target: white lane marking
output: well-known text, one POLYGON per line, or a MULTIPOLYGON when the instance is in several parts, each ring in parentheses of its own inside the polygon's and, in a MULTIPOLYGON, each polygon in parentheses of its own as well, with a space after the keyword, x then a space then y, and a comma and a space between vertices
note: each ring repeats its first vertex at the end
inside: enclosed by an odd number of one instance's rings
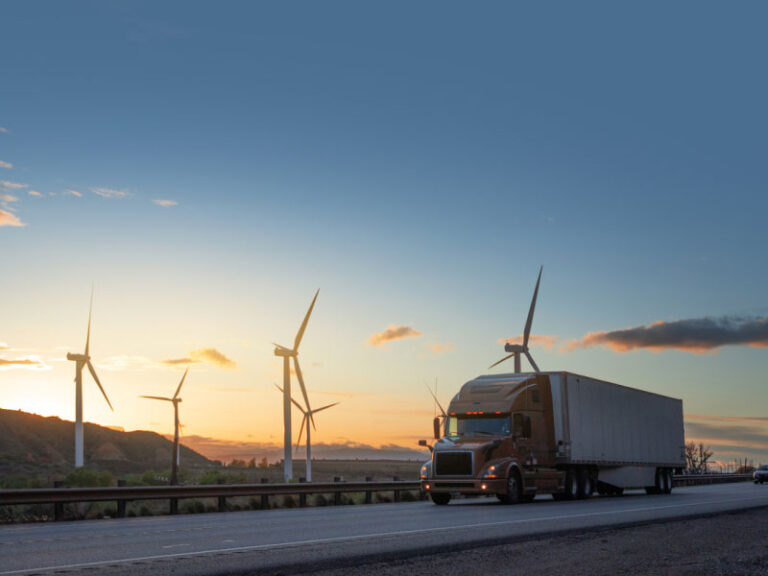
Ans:
POLYGON ((0 576, 8 576, 12 575, 109 565, 126 564, 145 561, 226 553, 288 548, 306 545, 348 542, 372 538, 414 535, 435 532, 455 531, 465 529, 547 521, 564 520, 638 512, 655 511, 690 507, 705 504, 720 504, 736 502, 766 501, 765 497, 752 497, 748 498, 736 498, 654 507, 629 508, 603 512, 595 512, 572 515, 564 515, 470 524, 392 532, 388 532, 295 541, 283 543, 255 545, 225 548, 217 548, 193 552, 184 552, 110 560, 32 568, 0 572, 0 576))
POLYGON ((186 547, 192 545, 188 543, 179 543, 181 544, 163 545, 162 548, 167 549, 171 548, 186 547))

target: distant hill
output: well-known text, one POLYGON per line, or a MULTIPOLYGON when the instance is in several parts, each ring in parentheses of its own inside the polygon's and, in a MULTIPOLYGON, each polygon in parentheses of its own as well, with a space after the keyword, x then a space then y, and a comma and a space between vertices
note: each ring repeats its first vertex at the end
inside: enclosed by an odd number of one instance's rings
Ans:
MULTIPOLYGON (((44 417, 24 412, 0 409, 0 478, 16 473, 32 476, 70 473, 74 466, 74 422, 63 420, 57 417, 44 417)), ((84 423, 85 466, 108 471, 116 475, 134 473, 139 474, 147 470, 163 471, 170 468, 173 443, 157 433, 146 431, 122 432, 90 423, 84 423)), ((216 466, 214 462, 181 444, 181 467, 206 468, 216 466)))

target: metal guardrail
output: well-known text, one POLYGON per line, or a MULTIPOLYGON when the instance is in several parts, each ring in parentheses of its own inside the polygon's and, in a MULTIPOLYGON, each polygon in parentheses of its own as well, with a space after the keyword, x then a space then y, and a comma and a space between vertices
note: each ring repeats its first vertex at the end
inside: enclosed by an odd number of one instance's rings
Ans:
MULTIPOLYGON (((226 498, 261 496, 261 508, 267 508, 269 496, 290 495, 299 495, 299 506, 306 506, 306 495, 323 494, 333 494, 335 505, 341 504, 341 493, 365 493, 365 503, 372 503, 372 493, 390 491, 394 493, 394 501, 400 501, 400 491, 413 491, 421 489, 419 481, 406 481, 394 480, 382 482, 350 482, 279 484, 196 485, 180 486, 130 486, 83 488, 53 488, 0 490, 0 506, 36 504, 54 504, 54 516, 57 521, 63 519, 63 505, 67 503, 117 501, 117 517, 124 517, 127 502, 139 500, 171 500, 170 513, 176 513, 179 499, 218 498, 218 511, 227 511, 226 498)), ((701 485, 752 480, 752 474, 700 474, 696 475, 675 475, 673 481, 675 486, 701 485)))
POLYGON ((365 493, 365 503, 372 503, 372 493, 392 491, 396 502, 400 500, 400 491, 419 490, 420 486, 419 481, 405 481, 395 480, 382 482, 339 482, 327 483, 203 485, 173 486, 128 486, 85 488, 55 488, 0 490, 0 506, 35 504, 54 504, 54 516, 57 521, 63 519, 63 505, 67 503, 117 501, 117 517, 125 517, 126 502, 140 500, 171 500, 170 514, 177 513, 179 499, 218 498, 218 511, 226 511, 226 498, 260 496, 262 509, 268 507, 269 496, 290 495, 299 495, 299 506, 306 506, 306 495, 321 494, 333 494, 335 505, 341 504, 341 493, 365 493))
POLYGON ((673 486, 704 485, 722 483, 726 483, 746 481, 750 481, 754 478, 752 473, 744 474, 697 474, 677 475, 673 476, 673 486))

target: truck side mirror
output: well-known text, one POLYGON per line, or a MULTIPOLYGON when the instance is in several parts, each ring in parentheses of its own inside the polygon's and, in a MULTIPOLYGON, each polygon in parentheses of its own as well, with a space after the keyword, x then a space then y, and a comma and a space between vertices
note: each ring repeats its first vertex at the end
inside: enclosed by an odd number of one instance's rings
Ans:
POLYGON ((433 447, 427 443, 427 441, 423 439, 422 439, 418 441, 418 445, 423 447, 427 447, 430 451, 431 452, 433 451, 433 447))
POLYGON ((440 439, 441 435, 440 426, 440 419, 439 417, 435 417, 433 421, 434 438, 437 439, 435 440, 440 439))

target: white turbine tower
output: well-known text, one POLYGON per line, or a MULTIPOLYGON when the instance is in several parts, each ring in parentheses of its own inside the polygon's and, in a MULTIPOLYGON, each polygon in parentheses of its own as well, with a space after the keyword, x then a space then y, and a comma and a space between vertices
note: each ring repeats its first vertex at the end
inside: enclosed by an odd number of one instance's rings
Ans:
POLYGON ((515 359, 515 373, 521 373, 521 360, 520 355, 524 353, 536 373, 540 370, 530 354, 528 345, 533 318, 543 266, 541 266, 538 276, 524 331, 522 344, 512 344, 507 342, 504 347, 506 352, 511 353, 495 363, 488 368, 492 368, 512 357, 515 359))
MULTIPOLYGON (((297 402, 291 397, 291 402, 302 412, 303 417, 297 441, 296 448, 298 450, 305 424, 307 433, 306 438, 306 482, 312 482, 311 464, 311 427, 316 428, 312 417, 316 413, 339 404, 339 402, 334 403, 312 410, 306 410, 297 402), (310 427, 310 422, 312 426, 310 427)), ((278 390, 285 392, 279 386, 275 385, 278 390)))
POLYGON ((80 469, 84 464, 84 445, 83 422, 83 404, 82 381, 83 368, 87 366, 89 371, 102 393, 111 410, 114 410, 101 384, 90 359, 89 348, 93 294, 92 290, 90 303, 87 336, 84 354, 77 354, 67 353, 67 359, 76 362, 76 374, 75 378, 76 390, 76 408, 75 431, 75 467, 80 469))
POLYGON ((317 291, 296 336, 293 348, 290 349, 275 343, 274 355, 283 358, 283 401, 284 423, 284 480, 289 483, 293 475, 291 449, 292 436, 291 431, 291 391, 290 368, 290 358, 293 358, 297 378, 299 382, 307 410, 310 411, 310 421, 314 422, 298 359, 298 349, 320 290, 317 291))
POLYGON ((140 396, 141 398, 152 399, 172 402, 174 409, 174 445, 172 457, 172 464, 170 484, 174 485, 178 484, 178 470, 180 463, 180 452, 179 435, 180 423, 178 405, 182 400, 179 394, 189 369, 187 368, 172 398, 152 396, 140 396))

